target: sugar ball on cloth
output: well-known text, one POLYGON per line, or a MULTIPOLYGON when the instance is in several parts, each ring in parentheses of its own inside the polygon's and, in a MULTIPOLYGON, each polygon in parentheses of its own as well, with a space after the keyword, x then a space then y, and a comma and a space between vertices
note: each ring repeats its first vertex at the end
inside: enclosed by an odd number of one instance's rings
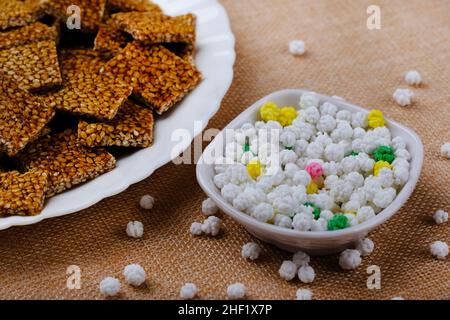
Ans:
POLYGON ((126 283, 127 283, 134 286, 139 286, 145 282, 147 276, 145 270, 138 264, 130 264, 125 267, 123 271, 123 274, 125 278, 126 283))
POLYGON ((293 256, 292 261, 297 265, 295 266, 300 267, 304 265, 308 265, 310 261, 310 259, 309 255, 302 251, 297 251, 293 256))
POLYGON ((296 275, 297 273, 297 265, 293 262, 288 260, 284 260, 286 261, 283 261, 279 269, 279 273, 282 278, 288 281, 292 280, 296 275))
POLYGON ((141 238, 143 235, 144 227, 141 221, 130 221, 127 225, 126 232, 128 236, 135 238, 141 238))
POLYGON ((208 198, 202 202, 202 211, 203 215, 208 216, 210 216, 216 214, 218 210, 218 208, 216 204, 212 199, 208 198))
POLYGON ((444 223, 448 221, 448 212, 440 209, 436 211, 433 216, 434 221, 438 224, 440 224, 444 223))
POLYGON ((434 241, 430 246, 430 250, 431 254, 437 258, 437 259, 444 260, 447 256, 449 252, 449 249, 448 244, 442 241, 434 241))
POLYGON ((448 142, 444 144, 441 147, 441 155, 447 158, 450 158, 450 142, 448 142))
POLYGON ((155 201, 153 197, 149 195, 145 195, 143 196, 142 196, 139 203, 141 208, 147 210, 149 210, 153 208, 154 204, 155 201))
POLYGON ((202 228, 202 223, 197 222, 193 222, 191 225, 190 229, 190 233, 193 235, 201 235, 203 233, 202 228))
POLYGON ((362 261, 361 257, 361 253, 357 250, 349 249, 345 249, 340 255, 339 260, 339 264, 341 268, 345 270, 349 270, 357 268, 361 263, 362 261))
POLYGON ((307 289, 298 289, 296 292, 296 300, 312 300, 312 295, 313 295, 311 291, 307 289))
POLYGON ((234 283, 236 284, 232 284, 227 287, 227 295, 229 299, 233 299, 234 300, 238 299, 242 299, 245 297, 246 293, 246 288, 244 284, 240 283, 234 283))
POLYGON ((374 248, 374 244, 372 240, 368 238, 365 238, 358 241, 355 249, 359 251, 360 252, 362 256, 364 256, 368 255, 373 252, 374 248))
POLYGON ((105 277, 100 283, 100 291, 102 295, 109 297, 117 295, 119 293, 121 286, 120 282, 117 278, 111 277, 105 277))
POLYGON ((187 300, 192 299, 197 295, 198 291, 198 290, 197 286, 193 283, 187 283, 183 285, 180 290, 180 298, 185 299, 187 300))
POLYGON ((215 236, 220 232, 221 224, 221 219, 218 218, 214 216, 209 216, 203 223, 201 227, 201 229, 204 233, 208 235, 215 236))
POLYGON ((311 266, 307 265, 304 265, 300 267, 298 271, 298 278, 304 283, 310 283, 314 281, 315 277, 315 272, 313 268, 311 266))
POLYGON ((247 258, 245 259, 255 260, 258 258, 261 252, 261 248, 260 247, 257 243, 251 242, 244 244, 242 248, 242 257, 247 258))
POLYGON ((412 86, 416 86, 421 84, 422 80, 421 76, 419 72, 415 70, 411 70, 405 73, 405 80, 408 85, 412 86))
POLYGON ((406 106, 411 104, 412 103, 412 99, 414 95, 414 94, 411 90, 398 88, 399 89, 396 89, 393 95, 395 102, 401 106, 406 106))
POLYGON ((289 42, 289 51, 292 55, 297 56, 303 55, 305 52, 305 45, 304 41, 300 40, 293 40, 289 42))

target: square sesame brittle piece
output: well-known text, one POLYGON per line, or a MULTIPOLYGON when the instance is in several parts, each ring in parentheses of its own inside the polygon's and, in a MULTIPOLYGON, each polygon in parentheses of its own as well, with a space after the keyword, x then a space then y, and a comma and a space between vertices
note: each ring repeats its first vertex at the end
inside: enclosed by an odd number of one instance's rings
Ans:
POLYGON ((161 8, 156 4, 148 0, 109 0, 107 6, 108 10, 112 12, 117 12, 140 11, 145 11, 158 13, 162 13, 161 8))
POLYGON ((62 81, 58 60, 58 56, 55 41, 51 40, 46 40, 15 47, 0 51, 0 71, 13 79, 22 88, 26 90, 35 91, 47 89, 61 85, 62 81))
POLYGON ((56 41, 58 37, 58 31, 56 26, 49 26, 40 22, 37 22, 30 25, 9 31, 0 33, 0 50, 3 50, 27 44, 41 41, 46 40, 52 40, 56 41))
POLYGON ((57 109, 83 116, 92 117, 101 120, 111 120, 116 114, 120 106, 125 102, 132 92, 132 87, 131 85, 105 74, 100 74, 100 69, 104 66, 104 62, 97 51, 78 49, 61 53, 61 66, 63 75, 63 88, 56 92, 48 93, 42 97, 49 105, 57 109))
POLYGON ((105 12, 106 4, 106 0, 46 0, 43 6, 47 13, 51 14, 65 23, 72 15, 75 11, 67 10, 72 6, 76 6, 80 8, 81 31, 88 32, 96 32, 101 22, 105 12))
POLYGON ((191 43, 195 43, 196 33, 196 18, 194 14, 189 14, 172 17, 150 12, 127 12, 125 13, 117 13, 112 15, 112 19, 118 28, 132 35, 134 39, 147 44, 180 42, 191 43))
POLYGON ((160 45, 149 47, 145 47, 135 41, 127 45, 121 52, 107 63, 104 68, 104 73, 110 74, 116 78, 131 84, 133 87, 133 92, 136 97, 154 109, 158 114, 162 114, 183 98, 188 93, 197 86, 202 77, 200 72, 190 63, 177 56, 164 47, 160 45))
POLYGON ((48 178, 47 173, 41 170, 32 170, 25 173, 21 173, 17 171, 12 171, 0 173, 0 216, 10 216, 14 215, 25 216, 31 216, 39 214, 43 207, 48 184, 48 178))
POLYGON ((18 87, 9 79, 0 76, 0 151, 5 153, 9 156, 14 156, 30 142, 38 138, 46 124, 50 121, 54 114, 54 109, 47 105, 39 98, 30 94, 26 91, 18 87))
POLYGON ((152 111, 146 108, 141 107, 131 101, 127 101, 119 110, 114 119, 108 122, 100 123, 91 123, 84 121, 80 121, 78 125, 78 140, 80 144, 90 147, 112 146, 135 147, 147 147, 151 145, 153 140, 153 129, 154 121, 152 111))
POLYGON ((118 53, 123 47, 125 47, 128 41, 127 34, 117 28, 112 22, 113 21, 108 21, 107 23, 100 26, 96 37, 94 43, 94 50, 99 51, 105 54, 110 54, 114 55, 118 53))
POLYGON ((93 149, 87 148, 78 144, 76 131, 68 128, 66 131, 40 138, 25 148, 23 152, 18 155, 17 159, 20 165, 26 170, 39 169, 47 172, 49 179, 49 184, 46 196, 50 197, 74 186, 92 179, 115 168, 115 158, 104 149, 93 149))
POLYGON ((0 30, 3 30, 14 27, 24 26, 31 23, 36 21, 44 16, 45 12, 41 6, 39 0, 0 0, 0 30))

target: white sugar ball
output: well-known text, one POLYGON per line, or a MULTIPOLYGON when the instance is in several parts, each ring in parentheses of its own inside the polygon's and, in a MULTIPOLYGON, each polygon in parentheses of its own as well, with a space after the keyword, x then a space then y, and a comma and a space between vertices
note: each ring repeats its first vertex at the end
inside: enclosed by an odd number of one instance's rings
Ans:
POLYGON ((305 53, 305 45, 304 41, 300 40, 293 40, 289 42, 289 52, 293 55, 297 56, 302 55, 305 53))
POLYGON ((144 227, 141 221, 130 221, 127 225, 126 232, 128 236, 135 238, 139 238, 143 236, 144 227))
POLYGON ((313 268, 311 266, 307 265, 304 265, 300 267, 298 271, 298 278, 304 283, 310 283, 314 281, 315 277, 315 272, 313 268))
POLYGON ((260 247, 257 243, 251 242, 244 244, 242 248, 242 257, 247 258, 245 259, 255 260, 258 258, 261 252, 261 248, 260 247))
POLYGON ((193 299, 197 294, 198 293, 198 289, 196 285, 192 283, 185 283, 180 289, 180 298, 187 300, 193 299))
POLYGON ((450 142, 448 142, 444 144, 441 147, 441 155, 445 157, 450 158, 450 142))
POLYGON ((190 229, 190 233, 193 235, 201 235, 203 233, 202 228, 202 223, 197 222, 193 222, 191 225, 190 229))
POLYGON ((210 216, 216 214, 218 210, 218 208, 216 204, 211 198, 206 198, 202 203, 202 213, 206 216, 210 216))
POLYGON ((415 70, 411 70, 405 73, 405 80, 408 85, 412 86, 416 86, 421 84, 422 80, 421 76, 419 72, 415 70))
POLYGON ((311 291, 307 289, 298 289, 296 292, 296 300, 312 300, 312 295, 313 295, 311 291))
POLYGON ((292 260, 296 265, 298 267, 305 265, 308 265, 310 261, 310 259, 309 255, 302 251, 297 251, 293 256, 292 260))
POLYGON ((153 208, 154 204, 155 201, 153 197, 149 195, 146 195, 142 196, 139 203, 141 208, 146 209, 144 210, 149 210, 153 208))
POLYGON ((274 225, 285 228, 292 229, 292 220, 290 217, 280 214, 276 214, 274 220, 274 225))
POLYGON ((213 216, 209 216, 203 223, 201 226, 202 233, 203 232, 208 235, 215 236, 220 232, 221 225, 221 221, 222 220, 217 217, 213 216))
POLYGON ((297 273, 297 265, 293 262, 288 260, 284 260, 279 269, 279 273, 282 278, 288 281, 292 280, 295 276, 297 273))
POLYGON ((449 249, 448 244, 442 241, 434 241, 430 246, 430 250, 431 254, 437 258, 442 260, 446 258, 449 252, 449 249))
POLYGON ((118 279, 111 277, 105 277, 100 283, 100 290, 101 294, 108 297, 117 295, 119 293, 121 286, 120 282, 118 279))
POLYGON ((228 286, 227 291, 227 295, 229 299, 234 299, 232 300, 238 299, 242 299, 245 297, 246 293, 246 288, 244 284, 240 283, 236 283, 228 286))
POLYGON ((142 285, 145 281, 147 276, 145 270, 138 264, 130 264, 125 267, 123 271, 123 274, 127 283, 136 287, 142 285))
POLYGON ((434 221, 438 224, 441 224, 448 221, 448 213, 445 211, 440 209, 436 211, 433 216, 434 221))
POLYGON ((406 106, 411 104, 412 103, 412 99, 414 95, 414 94, 411 90, 407 89, 397 88, 399 89, 396 89, 393 95, 393 100, 394 98, 395 102, 401 106, 406 106))
POLYGON ((340 267, 345 270, 349 270, 357 268, 361 263, 362 261, 361 257, 361 253, 357 250, 350 249, 346 249, 340 254, 339 263, 340 267))
POLYGON ((372 240, 368 238, 365 238, 358 241, 355 249, 359 251, 360 252, 362 256, 364 256, 368 255, 373 252, 374 248, 374 244, 372 240))

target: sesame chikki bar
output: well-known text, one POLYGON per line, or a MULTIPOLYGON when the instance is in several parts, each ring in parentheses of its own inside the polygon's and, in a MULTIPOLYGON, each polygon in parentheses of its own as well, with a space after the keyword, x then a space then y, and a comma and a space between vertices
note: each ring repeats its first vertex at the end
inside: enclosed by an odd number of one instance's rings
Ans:
POLYGON ((81 28, 82 31, 91 32, 97 31, 98 27, 102 20, 103 16, 105 12, 106 4, 106 0, 47 0, 43 6, 45 8, 46 12, 56 17, 62 21, 62 22, 66 22, 70 15, 67 10, 72 4, 80 8, 81 28))
POLYGON ((0 76, 0 151, 5 153, 9 156, 14 156, 30 142, 38 138, 46 124, 50 121, 54 114, 54 109, 45 104, 38 98, 19 88, 9 79, 0 76))
POLYGON ((41 42, 32 43, 0 51, 0 71, 12 78, 21 87, 27 90, 41 90, 61 85, 62 81, 58 60, 56 45, 55 41, 51 40, 39 41, 41 42))
POLYGON ((49 197, 68 189, 78 184, 85 182, 111 170, 115 167, 115 158, 104 149, 92 149, 79 145, 77 141, 77 134, 71 128, 61 133, 40 138, 30 145, 21 153, 17 157, 18 163, 27 170, 39 169, 47 172, 49 177, 49 184, 46 196, 49 197))
POLYGON ((61 65, 63 73, 63 88, 57 92, 51 92, 42 97, 48 104, 60 110, 76 114, 90 117, 94 117, 101 120, 110 120, 115 116, 119 108, 127 99, 132 91, 132 86, 105 74, 100 74, 99 70, 103 67, 104 63, 97 52, 84 50, 81 49, 64 53, 61 53, 61 65))
POLYGON ((44 15, 44 11, 41 7, 38 0, 0 0, 0 30, 4 30, 9 28, 23 26, 34 22, 39 19, 44 15))
POLYGON ((153 3, 148 0, 108 0, 108 10, 112 12, 117 12, 140 11, 146 11, 158 13, 162 13, 161 9, 158 5, 153 3))
POLYGON ((153 140, 153 116, 151 110, 141 107, 131 101, 127 101, 119 110, 114 119, 108 122, 100 123, 91 123, 84 121, 80 121, 78 125, 78 140, 80 144, 90 147, 108 146, 141 147, 147 147, 151 145, 153 140))
POLYGON ((135 41, 127 45, 121 52, 107 63, 104 68, 104 72, 133 85, 133 92, 136 97, 154 109, 158 114, 162 114, 179 101, 201 81, 201 73, 190 63, 177 56, 164 47, 160 45, 149 47, 145 47, 135 41))
POLYGON ((13 215, 28 216, 32 216, 40 213, 43 207, 46 192, 48 184, 48 176, 46 172, 41 170, 32 170, 25 173, 21 173, 17 171, 12 171, 0 173, 0 216, 9 216, 13 215))
POLYGON ((58 31, 56 26, 48 26, 45 24, 38 22, 7 32, 0 33, 0 50, 3 50, 27 44, 41 41, 46 40, 52 40, 56 41, 58 36, 58 31))
POLYGON ((123 30, 132 35, 134 39, 148 44, 161 43, 181 42, 190 43, 195 43, 196 33, 196 18, 194 14, 189 14, 172 17, 159 14, 155 14, 151 12, 128 12, 126 13, 119 13, 112 15, 112 19, 119 29, 123 30))
POLYGON ((122 31, 116 28, 114 24, 110 21, 105 24, 100 26, 96 37, 94 43, 94 50, 102 52, 106 54, 115 54, 119 52, 122 48, 126 46, 127 42, 127 35, 122 31))

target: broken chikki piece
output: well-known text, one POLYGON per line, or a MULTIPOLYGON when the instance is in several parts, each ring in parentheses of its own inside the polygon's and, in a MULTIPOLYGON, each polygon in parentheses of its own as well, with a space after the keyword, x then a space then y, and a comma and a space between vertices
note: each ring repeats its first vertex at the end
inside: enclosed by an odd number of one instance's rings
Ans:
POLYGON ((100 26, 96 37, 94 43, 94 50, 102 52, 106 54, 115 54, 119 52, 122 48, 126 46, 127 42, 127 35, 122 31, 116 28, 112 21, 100 26))
POLYGON ((70 17, 75 18, 76 11, 68 10, 70 6, 77 6, 80 10, 80 14, 81 30, 87 32, 93 32, 97 31, 98 27, 102 20, 105 10, 106 4, 106 0, 45 0, 43 7, 45 8, 46 12, 58 18, 63 22, 71 22, 70 17))
POLYGON ((104 63, 97 52, 80 49, 61 54, 61 65, 63 72, 63 88, 56 92, 47 93, 43 98, 49 105, 63 111, 70 112, 79 115, 94 117, 101 120, 110 120, 115 116, 119 108, 127 99, 132 91, 132 86, 105 74, 100 74, 99 70, 101 69, 104 63))
POLYGON ((190 63, 177 56, 161 45, 157 45, 152 47, 145 47, 135 42, 131 42, 121 52, 107 63, 104 68, 104 72, 133 86, 133 93, 142 101, 153 108, 159 115, 166 111, 179 101, 201 81, 201 73, 190 63))
POLYGON ((109 146, 140 147, 147 147, 151 145, 153 140, 153 116, 151 110, 141 107, 131 101, 127 101, 119 110, 114 119, 108 122, 100 123, 91 123, 84 121, 80 121, 78 125, 78 140, 80 144, 90 147, 109 146))
POLYGON ((46 124, 50 121, 54 114, 54 109, 44 103, 38 98, 21 89, 14 83, 5 77, 0 76, 0 151, 5 153, 9 156, 14 156, 30 142, 38 138, 46 124))
POLYGON ((77 139, 77 134, 71 128, 61 133, 40 138, 30 145, 21 153, 17 157, 18 163, 27 170, 38 169, 47 172, 49 179, 49 184, 46 196, 49 197, 68 189, 78 184, 85 182, 111 170, 115 167, 115 158, 104 149, 92 149, 79 145, 77 139))
POLYGON ((45 24, 37 22, 30 25, 9 31, 0 33, 0 50, 3 50, 27 44, 41 41, 46 40, 52 40, 56 41, 58 36, 58 31, 56 26, 48 26, 45 24))
POLYGON ((146 11, 158 13, 162 13, 161 9, 158 5, 153 3, 148 0, 108 0, 108 10, 112 12, 117 12, 140 11, 146 11))
POLYGON ((179 42, 191 43, 195 43, 196 33, 196 18, 194 14, 189 14, 172 17, 150 12, 127 12, 125 13, 117 13, 112 15, 112 19, 118 28, 132 35, 134 39, 147 44, 179 42))
POLYGON ((36 21, 42 17, 45 13, 40 5, 39 0, 0 0, 0 30, 4 30, 9 28, 23 26, 31 23, 36 21))
POLYGON ((0 71, 14 80, 22 89, 35 91, 47 89, 52 87, 61 85, 62 81, 58 60, 56 45, 55 41, 51 40, 46 40, 15 47, 0 51, 0 71))
POLYGON ((21 173, 17 171, 12 171, 0 173, 0 216, 9 216, 13 215, 26 216, 31 216, 39 214, 42 210, 47 189, 48 183, 48 176, 46 172, 41 170, 32 170, 25 173, 21 173))

